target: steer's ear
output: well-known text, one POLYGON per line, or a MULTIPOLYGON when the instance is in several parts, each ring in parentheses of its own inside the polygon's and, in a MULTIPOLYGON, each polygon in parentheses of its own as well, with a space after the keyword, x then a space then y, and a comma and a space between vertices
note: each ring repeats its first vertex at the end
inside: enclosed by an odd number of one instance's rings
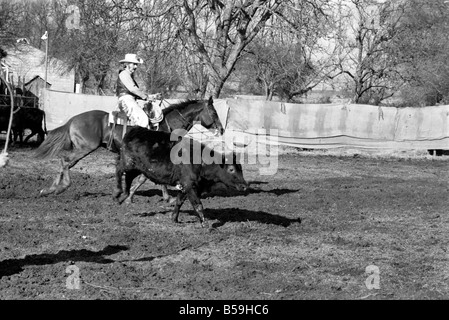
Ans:
POLYGON ((208 100, 208 104, 211 105, 213 104, 213 98, 211 95, 208 100))

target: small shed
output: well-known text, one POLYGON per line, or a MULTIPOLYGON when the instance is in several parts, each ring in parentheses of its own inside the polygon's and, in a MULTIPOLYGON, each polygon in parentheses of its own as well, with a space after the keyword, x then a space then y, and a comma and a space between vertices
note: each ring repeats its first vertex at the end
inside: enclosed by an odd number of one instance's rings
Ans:
MULTIPOLYGON (((25 90, 32 93, 36 96, 40 96, 40 94, 42 90, 45 86, 45 79, 44 79, 38 75, 36 75, 30 80, 24 84, 24 86, 25 90)), ((47 89, 51 89, 51 83, 47 82, 46 83, 46 87, 47 89)))
MULTIPOLYGON (((25 90, 23 97, 22 95, 23 105, 35 107, 38 105, 38 97, 40 97, 41 96, 42 90, 45 86, 45 81, 41 76, 37 75, 23 85, 25 90)), ((48 82, 46 82, 46 88, 50 90, 52 85, 48 82)))
POLYGON ((18 85, 17 81, 24 83, 31 83, 37 80, 37 85, 44 89, 44 82, 45 74, 47 73, 47 80, 51 85, 52 90, 67 92, 74 92, 75 84, 75 71, 72 69, 64 62, 55 58, 48 58, 47 72, 46 71, 45 59, 46 55, 45 52, 25 43, 20 43, 15 46, 6 48, 8 55, 4 58, 4 62, 8 63, 14 71, 14 75, 15 81, 14 85, 18 85), (35 76, 39 76, 38 80, 35 76))

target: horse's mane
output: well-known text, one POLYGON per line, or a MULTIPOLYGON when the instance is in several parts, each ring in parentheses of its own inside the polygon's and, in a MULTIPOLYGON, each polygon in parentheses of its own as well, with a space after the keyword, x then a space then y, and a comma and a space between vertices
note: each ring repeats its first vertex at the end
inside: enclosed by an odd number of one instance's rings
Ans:
POLYGON ((174 104, 167 107, 162 110, 164 115, 165 115, 176 109, 179 111, 179 110, 183 109, 192 104, 199 103, 197 102, 202 102, 202 100, 186 100, 174 104))

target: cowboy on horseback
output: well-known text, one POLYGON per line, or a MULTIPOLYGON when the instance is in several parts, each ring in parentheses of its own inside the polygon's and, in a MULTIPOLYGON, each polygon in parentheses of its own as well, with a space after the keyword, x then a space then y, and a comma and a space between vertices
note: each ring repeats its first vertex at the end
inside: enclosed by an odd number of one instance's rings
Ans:
POLYGON ((149 117, 143 109, 146 103, 156 100, 161 99, 161 94, 158 93, 151 95, 146 94, 137 84, 134 78, 134 73, 138 65, 143 63, 142 59, 138 58, 136 54, 126 54, 124 59, 119 61, 122 64, 123 68, 119 73, 117 81, 116 94, 123 110, 127 115, 136 125, 147 128, 151 128, 153 126, 158 127, 158 123, 163 119, 162 110, 159 106, 152 105, 152 116, 149 121, 149 117), (151 121, 152 126, 149 125, 151 121))

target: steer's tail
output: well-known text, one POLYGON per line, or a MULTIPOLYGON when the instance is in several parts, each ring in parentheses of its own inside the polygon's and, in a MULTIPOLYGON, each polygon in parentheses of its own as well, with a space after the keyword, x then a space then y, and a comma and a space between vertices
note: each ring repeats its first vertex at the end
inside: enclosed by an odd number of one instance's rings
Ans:
POLYGON ((72 150, 72 143, 69 132, 70 125, 71 121, 69 122, 62 126, 50 131, 43 143, 35 150, 35 157, 38 159, 47 159, 56 156, 60 151, 65 150, 72 150))

